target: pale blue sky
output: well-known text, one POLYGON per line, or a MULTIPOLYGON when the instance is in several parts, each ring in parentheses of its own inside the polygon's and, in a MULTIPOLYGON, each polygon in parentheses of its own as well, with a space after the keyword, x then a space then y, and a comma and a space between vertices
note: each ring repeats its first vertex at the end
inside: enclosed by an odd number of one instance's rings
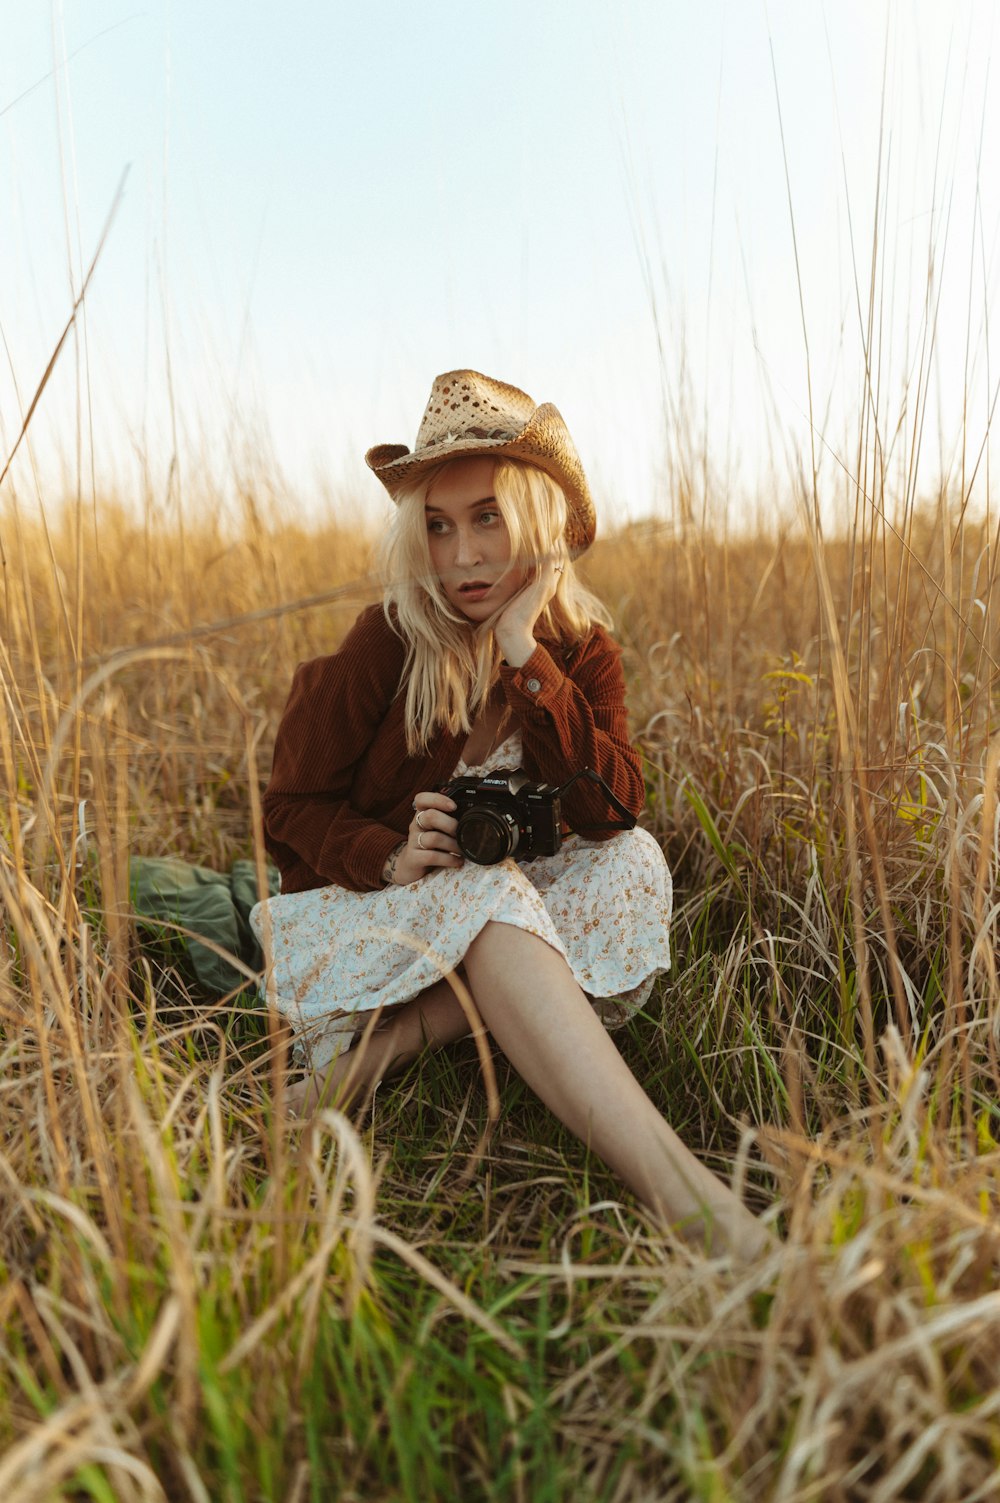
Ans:
MULTIPOLYGON (((952 456, 966 388, 980 437, 986 414, 984 306, 996 313, 1000 119, 989 71, 996 9, 992 3, 758 0, 518 0, 482 9, 449 0, 262 4, 244 0, 0 0, 0 331, 0 447, 5 455, 19 427, 18 402, 29 399, 60 331, 85 266, 126 164, 127 189, 87 300, 88 385, 69 346, 31 429, 43 475, 58 447, 76 468, 77 392, 90 393, 98 471, 134 487, 141 453, 154 487, 162 487, 176 421, 185 478, 231 475, 233 445, 266 443, 293 490, 311 505, 330 484, 377 508, 381 492, 360 461, 371 442, 412 442, 432 375, 465 364, 518 384, 564 410, 608 517, 662 509, 678 433, 676 398, 686 371, 693 401, 686 432, 706 423, 713 465, 739 475, 733 502, 787 452, 807 455, 805 364, 771 54, 780 96, 818 407, 827 445, 851 465, 862 364, 847 223, 849 201, 860 274, 868 278, 884 61, 887 55, 883 378, 887 419, 895 422, 907 376, 914 395, 929 242, 934 241, 943 289, 929 437, 952 456), (965 381, 966 344, 979 361, 965 381), (977 208, 976 157, 985 139, 977 208)), ((21 495, 33 492, 26 465, 14 469, 21 495)))

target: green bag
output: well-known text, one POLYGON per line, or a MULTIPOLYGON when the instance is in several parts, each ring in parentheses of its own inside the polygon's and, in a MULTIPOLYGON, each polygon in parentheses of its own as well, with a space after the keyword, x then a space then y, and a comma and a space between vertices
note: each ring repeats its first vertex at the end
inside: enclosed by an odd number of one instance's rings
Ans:
MULTIPOLYGON (((141 928, 153 939, 181 944, 187 953, 198 986, 211 995, 223 995, 252 984, 242 972, 202 941, 207 939, 257 972, 263 968, 263 956, 249 923, 249 912, 258 900, 256 866, 251 860, 236 860, 229 875, 173 857, 156 858, 132 857, 129 866, 130 894, 133 911, 141 928), (190 933, 159 927, 156 922, 179 925, 190 933)), ((270 864, 267 869, 269 896, 276 895, 279 885, 279 873, 270 864)))

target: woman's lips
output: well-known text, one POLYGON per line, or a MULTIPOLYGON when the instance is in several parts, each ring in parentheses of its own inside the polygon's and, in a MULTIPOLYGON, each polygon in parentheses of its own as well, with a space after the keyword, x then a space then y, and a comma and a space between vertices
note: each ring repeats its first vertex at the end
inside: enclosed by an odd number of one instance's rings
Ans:
POLYGON ((491 585, 487 583, 477 581, 469 584, 460 586, 458 593, 463 600, 480 600, 490 591, 491 585))

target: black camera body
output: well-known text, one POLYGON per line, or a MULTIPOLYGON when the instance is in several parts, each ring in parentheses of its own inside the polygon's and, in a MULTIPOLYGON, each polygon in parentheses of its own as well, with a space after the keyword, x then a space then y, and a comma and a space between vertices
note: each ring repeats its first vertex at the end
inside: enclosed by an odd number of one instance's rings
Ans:
POLYGON ((458 825, 455 837, 464 856, 480 865, 494 864, 510 856, 525 859, 554 855, 561 847, 561 807, 559 791, 549 784, 531 781, 523 769, 503 768, 481 777, 459 777, 442 786, 440 791, 455 800, 458 825))

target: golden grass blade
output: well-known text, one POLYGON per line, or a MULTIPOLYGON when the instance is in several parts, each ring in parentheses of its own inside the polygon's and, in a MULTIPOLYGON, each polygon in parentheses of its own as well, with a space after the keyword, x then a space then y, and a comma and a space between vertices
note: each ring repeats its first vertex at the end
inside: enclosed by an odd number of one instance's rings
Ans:
POLYGON ((66 340, 75 323, 122 198, 129 168, 125 165, 95 251, 76 298, 69 318, 56 344, 22 421, 17 437, 0 473, 0 486, 6 477, 58 360, 66 340))

